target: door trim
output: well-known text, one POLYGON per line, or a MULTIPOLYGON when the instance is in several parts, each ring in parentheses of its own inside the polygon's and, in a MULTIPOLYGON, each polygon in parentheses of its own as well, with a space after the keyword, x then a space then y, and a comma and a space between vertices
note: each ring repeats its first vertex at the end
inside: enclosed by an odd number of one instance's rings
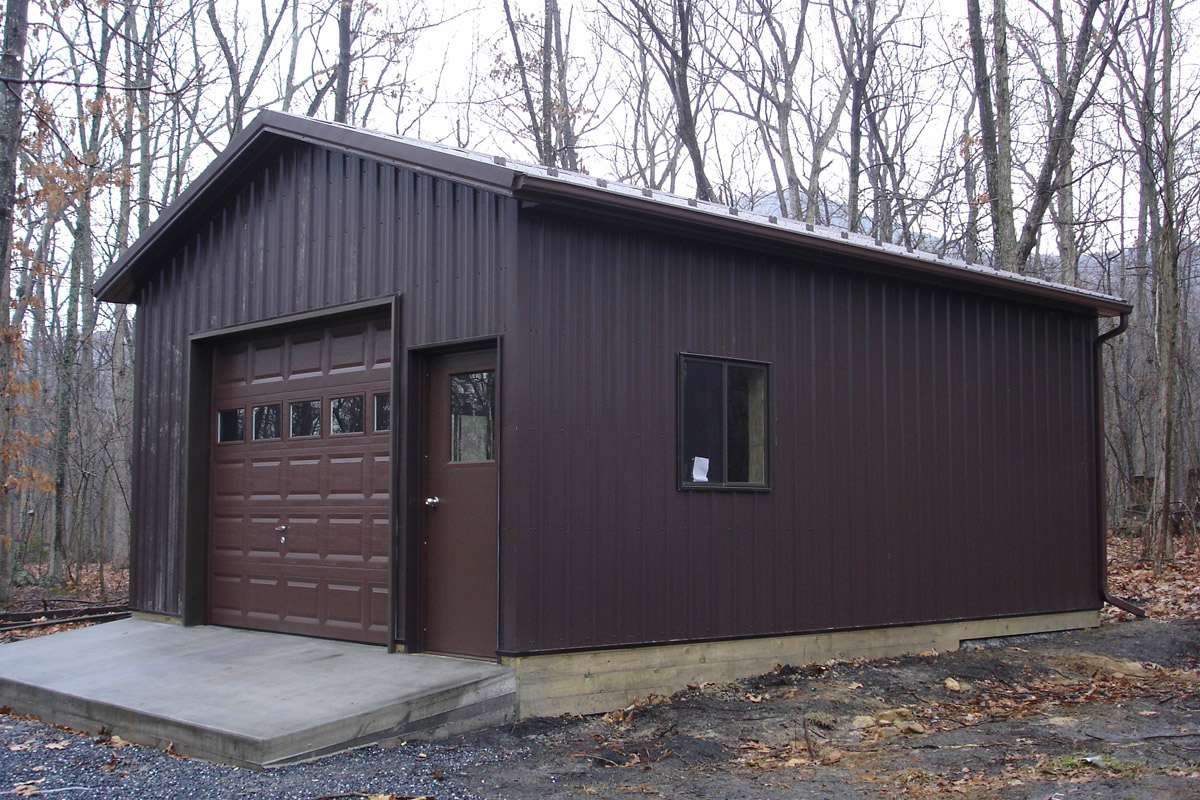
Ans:
MULTIPOLYGON (((413 443, 405 452, 404 511, 401 528, 406 533, 402 548, 405 569, 400 572, 404 599, 404 623, 407 636, 404 642, 406 652, 422 652, 424 648, 421 632, 424 612, 422 605, 422 586, 423 572, 420 560, 420 541, 424 534, 422 518, 421 494, 424 477, 421 455, 425 452, 424 429, 424 410, 425 371, 431 358, 459 353, 491 350, 495 351, 496 387, 499 408, 497 416, 496 441, 497 455, 502 454, 505 449, 503 388, 504 384, 503 333, 443 342, 430 343, 408 347, 405 362, 406 381, 404 430, 406 442, 413 443)), ((496 483, 496 571, 495 624, 497 653, 500 645, 502 578, 500 537, 502 472, 501 459, 497 458, 496 483)))

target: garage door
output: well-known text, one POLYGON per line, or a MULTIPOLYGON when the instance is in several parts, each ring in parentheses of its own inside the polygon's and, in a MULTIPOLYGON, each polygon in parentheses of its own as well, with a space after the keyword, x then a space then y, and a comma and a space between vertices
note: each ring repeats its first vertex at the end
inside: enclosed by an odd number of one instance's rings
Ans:
POLYGON ((214 353, 209 562, 209 611, 214 624, 375 643, 387 642, 388 628, 391 336, 386 321, 363 321, 226 345, 214 353))

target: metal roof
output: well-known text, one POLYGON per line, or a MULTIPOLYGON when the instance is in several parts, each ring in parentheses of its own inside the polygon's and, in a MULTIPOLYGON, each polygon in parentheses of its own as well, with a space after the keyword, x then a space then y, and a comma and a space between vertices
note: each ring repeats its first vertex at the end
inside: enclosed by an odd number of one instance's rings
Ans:
POLYGON ((1119 297, 908 248, 844 230, 741 209, 551 167, 282 112, 262 111, 96 282, 95 295, 102 300, 128 302, 139 276, 154 268, 152 253, 160 259, 169 257, 170 241, 178 241, 185 228, 239 184, 239 179, 264 151, 289 138, 347 151, 476 184, 514 197, 549 202, 572 202, 666 218, 670 221, 725 229, 729 231, 856 257, 942 279, 976 284, 1088 308, 1105 317, 1128 313, 1132 307, 1119 297))

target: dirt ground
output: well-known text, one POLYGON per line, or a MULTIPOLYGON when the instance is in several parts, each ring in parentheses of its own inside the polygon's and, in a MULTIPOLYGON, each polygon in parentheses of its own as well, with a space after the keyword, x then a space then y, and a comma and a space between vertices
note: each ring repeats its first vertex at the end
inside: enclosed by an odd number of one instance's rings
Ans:
POLYGON ((882 660, 782 666, 764 676, 728 685, 704 685, 605 715, 537 719, 436 743, 406 743, 367 748, 261 773, 208 764, 0 714, 0 792, 107 798, 246 797, 298 800, 344 797, 528 800, 598 797, 644 797, 683 800, 798 800, 949 796, 1035 800, 1159 798, 1200 798, 1200 557, 1182 554, 1161 577, 1136 561, 1135 543, 1118 541, 1110 550, 1110 582, 1114 591, 1149 608, 1151 619, 1138 620, 1109 609, 1096 630, 1009 639, 950 653, 932 653, 882 660))
POLYGON ((1200 623, 1144 620, 1112 623, 1094 631, 1026 638, 1018 644, 875 661, 792 667, 727 687, 703 687, 602 717, 535 720, 463 738, 457 745, 510 751, 514 756, 489 766, 481 777, 464 770, 468 785, 484 777, 497 798, 553 798, 637 796, 672 798, 845 798, 961 796, 971 798, 1198 798, 1200 787, 1200 623))
POLYGON ((602 716, 537 719, 440 742, 368 747, 304 764, 258 772, 205 764, 108 739, 75 734, 25 719, 0 715, 0 793, 26 791, 31 797, 59 789, 66 796, 117 798, 246 797, 303 800, 336 797, 541 800, 555 798, 620 797, 738 800, 955 796, 1020 800, 1200 798, 1200 622, 1192 620, 1112 621, 1093 631, 1027 637, 998 646, 892 659, 780 668, 756 679, 723 686, 703 686, 602 716))

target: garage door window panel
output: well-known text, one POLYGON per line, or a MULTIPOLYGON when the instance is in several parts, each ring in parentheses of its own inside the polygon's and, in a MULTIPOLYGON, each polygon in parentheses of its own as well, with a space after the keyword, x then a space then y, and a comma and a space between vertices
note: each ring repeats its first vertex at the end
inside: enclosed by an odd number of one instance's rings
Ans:
POLYGON ((240 443, 244 441, 245 435, 245 408, 232 408, 219 411, 217 419, 217 443, 240 443))
POLYGON ((330 405, 330 433, 337 435, 364 433, 364 398, 361 394, 356 396, 337 397, 332 399, 330 405))
POLYGON ((390 393, 387 392, 383 393, 378 393, 374 395, 374 432, 380 432, 388 431, 390 428, 390 393))
POLYGON ((281 408, 279 404, 255 406, 253 410, 253 440, 272 440, 281 438, 281 428, 280 424, 281 408))
POLYGON ((321 400, 305 400, 290 403, 290 425, 289 434, 291 438, 313 438, 321 436, 321 400))

